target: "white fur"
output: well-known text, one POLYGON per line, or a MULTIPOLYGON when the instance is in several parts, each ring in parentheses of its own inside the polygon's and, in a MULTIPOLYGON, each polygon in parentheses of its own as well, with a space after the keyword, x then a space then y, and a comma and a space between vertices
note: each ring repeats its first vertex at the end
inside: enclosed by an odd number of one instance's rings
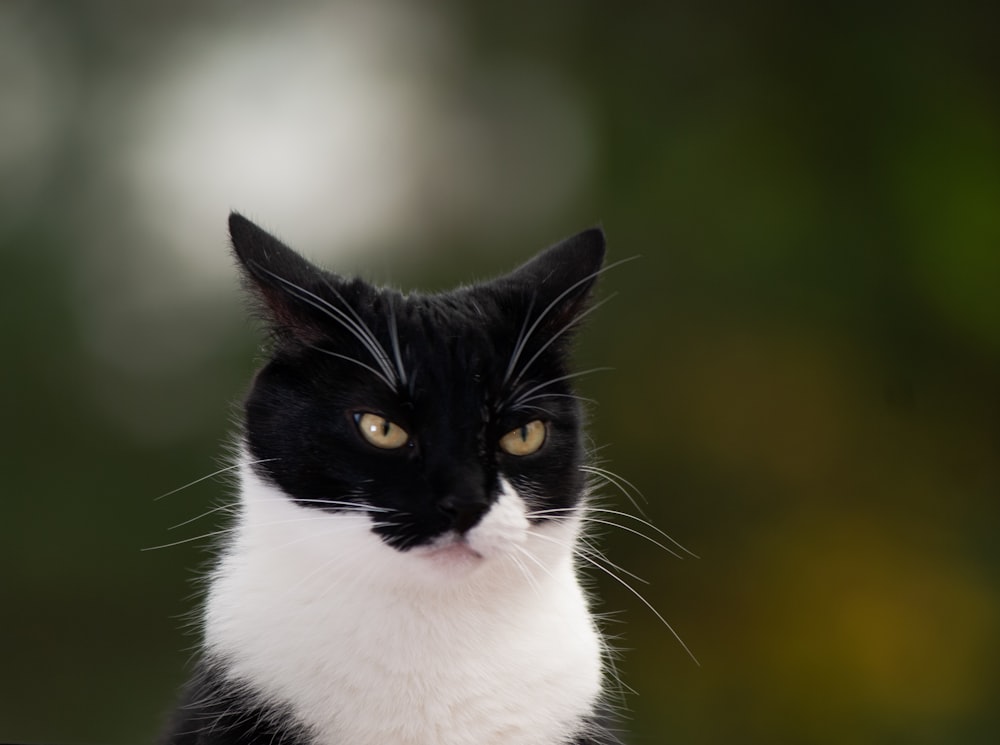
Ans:
POLYGON ((254 681, 270 699, 289 704, 322 745, 550 745, 571 740, 581 720, 592 712, 601 684, 601 644, 576 577, 571 547, 579 529, 577 520, 551 521, 535 527, 526 519, 524 502, 506 481, 500 498, 464 541, 446 537, 433 547, 401 552, 388 546, 371 532, 371 518, 362 514, 332 514, 298 506, 254 474, 243 455, 241 505, 236 537, 224 554, 212 580, 205 617, 207 650, 228 660, 232 677, 254 681))

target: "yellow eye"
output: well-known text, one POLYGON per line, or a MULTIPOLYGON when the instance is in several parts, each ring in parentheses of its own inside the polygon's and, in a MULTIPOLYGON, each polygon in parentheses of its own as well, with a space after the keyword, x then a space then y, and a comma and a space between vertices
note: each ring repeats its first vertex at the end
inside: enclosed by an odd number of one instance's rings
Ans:
POLYGON ((400 426, 377 414, 367 412, 355 414, 355 419, 359 432, 370 444, 383 449, 398 449, 409 443, 409 434, 400 426))
POLYGON ((529 455, 539 450, 546 438, 546 426, 541 420, 534 420, 509 432, 500 439, 499 444, 502 450, 512 455, 519 456, 529 455))

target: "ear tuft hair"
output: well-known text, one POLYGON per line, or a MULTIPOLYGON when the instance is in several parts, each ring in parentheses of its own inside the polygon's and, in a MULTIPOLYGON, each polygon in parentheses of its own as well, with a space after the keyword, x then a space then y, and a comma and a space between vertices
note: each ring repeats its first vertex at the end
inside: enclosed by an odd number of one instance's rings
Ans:
POLYGON ((572 236, 546 249, 501 280, 504 284, 511 284, 530 296, 536 318, 552 328, 560 328, 571 325, 588 307, 605 258, 606 246, 604 231, 599 227, 593 227, 572 236))
POLYGON ((316 267, 278 239, 237 212, 232 212, 229 217, 229 229, 234 254, 240 267, 245 288, 258 300, 261 314, 271 327, 279 341, 289 341, 310 344, 322 335, 318 315, 323 314, 322 305, 328 301, 319 296, 328 288, 339 282, 339 278, 316 267))

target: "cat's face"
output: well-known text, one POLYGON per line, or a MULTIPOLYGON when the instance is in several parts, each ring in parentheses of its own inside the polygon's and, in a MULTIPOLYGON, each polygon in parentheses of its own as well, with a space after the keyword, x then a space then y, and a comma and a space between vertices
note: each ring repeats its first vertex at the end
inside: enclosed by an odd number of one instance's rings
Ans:
POLYGON ((257 475, 301 506, 332 512, 366 511, 372 518, 372 531, 387 545, 399 551, 464 545, 488 514, 494 520, 515 501, 520 514, 509 519, 538 522, 568 517, 583 495, 581 409, 571 389, 566 357, 573 328, 584 311, 604 254, 603 235, 589 230, 551 249, 503 279, 442 294, 407 296, 321 271, 244 218, 233 215, 230 224, 236 254, 275 334, 274 353, 256 378, 246 403, 246 444, 257 475))

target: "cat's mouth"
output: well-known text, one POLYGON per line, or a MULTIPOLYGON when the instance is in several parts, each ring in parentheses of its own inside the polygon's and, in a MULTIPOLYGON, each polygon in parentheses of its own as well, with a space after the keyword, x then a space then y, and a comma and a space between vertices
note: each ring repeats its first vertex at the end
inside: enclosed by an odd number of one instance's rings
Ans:
POLYGON ((464 536, 459 536, 452 533, 441 537, 431 545, 416 549, 415 553, 422 557, 435 562, 450 564, 462 564, 477 563, 483 560, 484 556, 472 547, 464 536))

